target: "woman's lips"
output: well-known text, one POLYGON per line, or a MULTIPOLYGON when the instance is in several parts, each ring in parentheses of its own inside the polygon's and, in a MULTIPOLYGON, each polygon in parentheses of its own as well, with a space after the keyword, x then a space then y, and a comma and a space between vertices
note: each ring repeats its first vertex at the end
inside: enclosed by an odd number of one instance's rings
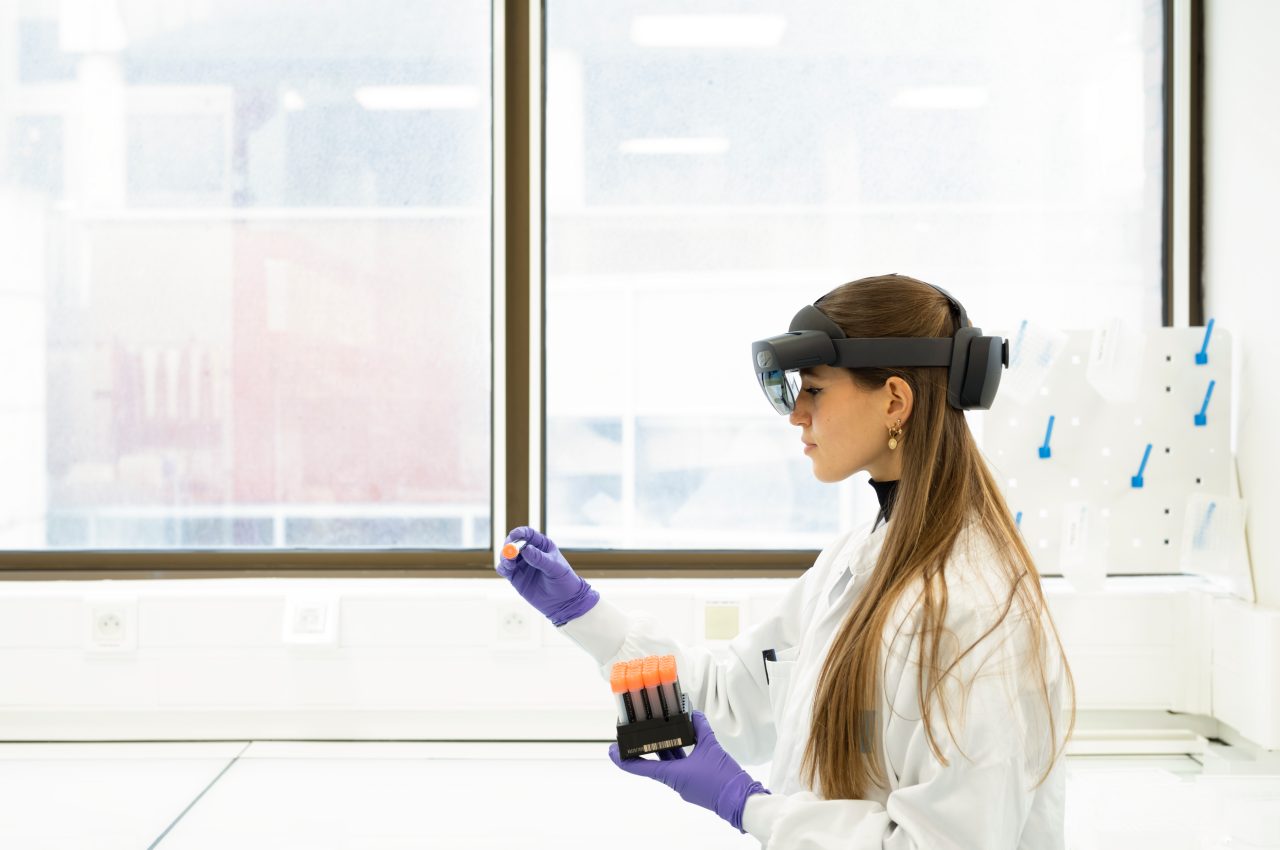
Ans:
POLYGON ((805 442, 803 451, 806 455, 812 450, 816 448, 816 444, 809 443, 805 442))

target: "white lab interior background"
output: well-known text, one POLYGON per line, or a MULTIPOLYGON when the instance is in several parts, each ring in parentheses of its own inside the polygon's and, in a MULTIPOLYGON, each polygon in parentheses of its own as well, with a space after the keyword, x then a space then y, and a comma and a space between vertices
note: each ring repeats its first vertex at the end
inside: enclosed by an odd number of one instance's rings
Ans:
MULTIPOLYGON (((1162 185, 1162 86, 1185 106, 1190 69, 1183 54, 1163 78, 1163 15, 1185 42, 1190 2, 985 3, 975 25, 944 4, 914 3, 908 16, 870 4, 628 3, 612 11, 555 0, 546 4, 546 531, 567 549, 818 548, 875 509, 865 475, 834 488, 815 485, 785 423, 766 408, 741 355, 749 341, 781 331, 796 309, 845 279, 895 270, 949 287, 988 331, 1040 341, 1057 371, 1013 379, 998 409, 971 419, 1024 522, 1077 683, 1080 715, 1068 758, 1068 848, 1280 848, 1280 471, 1270 435, 1280 422, 1271 368, 1280 369, 1274 196, 1280 195, 1278 4, 1269 0, 1204 0, 1203 312, 1214 332, 1189 323, 1186 111, 1173 120, 1173 196, 1162 185), (1153 364, 1110 399, 1086 361, 1125 353, 1099 347, 1099 331, 1144 344, 1153 364), (1173 206, 1173 326, 1161 328, 1162 203, 1173 206), (1157 346, 1193 355, 1203 340, 1210 362, 1150 379, 1157 346), (1192 478, 1174 480, 1146 443, 1197 459, 1192 478), (1034 453, 1052 414, 1054 476, 1034 453), (1026 459, 994 456, 1026 436, 1026 459)), ((492 517, 490 7, 482 3, 355 3, 0 0, 0 553, 59 552, 278 549, 365 550, 486 548, 503 538, 492 517)), ((193 848, 640 847, 676 836, 691 847, 751 847, 756 841, 607 762, 614 702, 590 661, 497 578, 279 578, 42 580, 0 581, 0 848, 193 848)), ((770 614, 788 579, 600 578, 591 583, 620 608, 649 614, 683 641, 714 646, 770 614)))

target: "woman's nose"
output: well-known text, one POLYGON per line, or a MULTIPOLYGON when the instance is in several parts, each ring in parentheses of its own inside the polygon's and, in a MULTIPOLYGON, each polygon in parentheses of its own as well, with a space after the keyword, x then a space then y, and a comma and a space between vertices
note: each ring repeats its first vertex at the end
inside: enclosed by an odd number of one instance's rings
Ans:
POLYGON ((802 426, 808 422, 809 415, 802 397, 796 399, 794 406, 789 415, 789 423, 796 426, 802 426))

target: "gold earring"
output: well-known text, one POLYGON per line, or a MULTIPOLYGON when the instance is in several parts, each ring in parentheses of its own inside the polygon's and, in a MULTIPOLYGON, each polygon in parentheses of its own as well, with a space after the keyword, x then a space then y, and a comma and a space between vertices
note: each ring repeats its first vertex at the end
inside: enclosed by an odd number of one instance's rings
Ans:
POLYGON ((899 439, 902 435, 901 420, 896 421, 895 426, 889 428, 889 436, 888 447, 891 451, 896 449, 899 443, 899 439))

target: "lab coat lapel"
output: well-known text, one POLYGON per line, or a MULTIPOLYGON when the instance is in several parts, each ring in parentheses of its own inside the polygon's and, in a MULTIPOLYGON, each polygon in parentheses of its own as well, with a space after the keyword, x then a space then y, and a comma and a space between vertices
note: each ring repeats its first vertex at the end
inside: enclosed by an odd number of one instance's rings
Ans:
POLYGON ((810 621, 800 644, 789 682, 790 696, 786 701, 783 716, 775 718, 777 743, 770 775, 771 786, 786 794, 809 789, 800 781, 799 768, 808 737, 817 680, 836 632, 856 595, 865 585, 885 537, 882 527, 833 560, 831 572, 822 583, 821 590, 813 602, 810 621), (849 580, 833 601, 831 595, 841 577, 850 574, 849 580))
POLYGON ((884 526, 864 538, 845 561, 844 570, 833 570, 834 575, 827 582, 822 596, 819 601, 819 607, 824 608, 819 619, 834 617, 842 618, 852 603, 853 594, 861 589, 874 566, 886 534, 884 526), (835 592, 843 580, 843 586, 838 593, 835 592))

